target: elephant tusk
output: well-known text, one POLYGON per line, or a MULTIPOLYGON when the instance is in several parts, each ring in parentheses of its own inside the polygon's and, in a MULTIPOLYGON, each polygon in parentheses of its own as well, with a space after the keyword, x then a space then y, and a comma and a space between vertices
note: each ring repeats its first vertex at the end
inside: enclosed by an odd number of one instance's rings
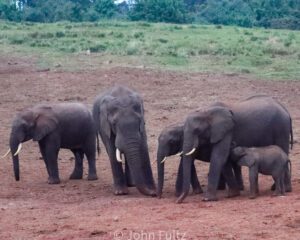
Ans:
POLYGON ((188 156, 194 153, 196 149, 197 148, 194 148, 189 152, 184 155, 188 156))
POLYGON ((117 161, 122 163, 122 159, 120 150, 117 148, 116 151, 116 157, 117 161))
POLYGON ((181 156, 183 153, 183 151, 179 152, 174 156, 181 156))
POLYGON ((167 158, 168 157, 164 157, 164 158, 161 162, 161 164, 165 162, 167 158))
POLYGON ((11 151, 10 147, 9 149, 4 155, 0 157, 2 159, 6 157, 11 151))
POLYGON ((15 154, 13 155, 16 156, 17 156, 21 150, 22 149, 22 145, 21 142, 18 146, 18 148, 15 154))

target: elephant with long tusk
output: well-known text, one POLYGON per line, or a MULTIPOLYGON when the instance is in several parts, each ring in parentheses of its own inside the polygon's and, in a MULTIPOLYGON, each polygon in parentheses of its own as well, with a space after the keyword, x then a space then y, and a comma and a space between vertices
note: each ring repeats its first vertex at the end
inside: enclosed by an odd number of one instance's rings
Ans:
POLYGON ((89 167, 88 180, 97 180, 95 161, 96 147, 96 134, 93 119, 91 114, 87 107, 79 103, 62 103, 60 104, 51 104, 37 105, 31 108, 24 110, 16 115, 13 121, 10 137, 10 149, 2 158, 7 156, 10 152, 12 154, 15 178, 18 182, 20 178, 19 169, 19 157, 22 147, 22 143, 30 140, 37 141, 49 175, 48 180, 48 184, 56 184, 60 182, 58 171, 58 165, 57 160, 59 149, 62 148, 70 149, 75 156, 75 166, 73 172, 70 177, 72 179, 81 179, 83 175, 83 157, 86 155, 89 167))
POLYGON ((128 186, 136 186, 139 191, 145 195, 156 196, 156 190, 149 157, 145 125, 143 101, 140 95, 126 87, 116 86, 105 93, 97 97, 94 103, 93 110, 93 115, 97 131, 100 135, 105 147, 110 160, 114 183, 114 194, 119 195, 128 194, 128 186), (122 167, 122 154, 125 162, 125 173, 122 167))

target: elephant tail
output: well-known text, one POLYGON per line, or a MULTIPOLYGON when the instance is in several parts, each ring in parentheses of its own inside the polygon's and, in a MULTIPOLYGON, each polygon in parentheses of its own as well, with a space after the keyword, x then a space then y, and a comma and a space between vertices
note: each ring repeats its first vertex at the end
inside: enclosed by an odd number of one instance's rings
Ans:
POLYGON ((291 150, 293 147, 294 142, 293 135, 292 120, 290 116, 290 138, 291 150))
POLYGON ((101 149, 100 150, 99 140, 99 136, 97 132, 96 137, 96 141, 97 151, 98 155, 100 155, 101 149))
POLYGON ((291 179, 292 169, 292 165, 290 159, 288 159, 287 166, 288 170, 289 170, 290 177, 291 179))

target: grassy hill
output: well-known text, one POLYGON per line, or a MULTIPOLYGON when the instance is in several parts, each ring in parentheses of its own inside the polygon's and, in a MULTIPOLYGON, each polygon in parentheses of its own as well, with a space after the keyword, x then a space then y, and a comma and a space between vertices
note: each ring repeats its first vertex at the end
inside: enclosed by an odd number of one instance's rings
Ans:
POLYGON ((164 69, 186 71, 250 74, 263 79, 283 79, 300 80, 300 31, 260 29, 250 29, 237 27, 198 25, 180 25, 159 23, 155 24, 140 22, 120 22, 116 21, 91 23, 74 23, 64 22, 49 24, 15 23, 0 21, 0 54, 34 57, 40 67, 48 67, 53 68, 58 66, 63 69, 72 71, 79 70, 91 70, 102 67, 117 66, 132 66, 139 67, 143 66, 164 69))

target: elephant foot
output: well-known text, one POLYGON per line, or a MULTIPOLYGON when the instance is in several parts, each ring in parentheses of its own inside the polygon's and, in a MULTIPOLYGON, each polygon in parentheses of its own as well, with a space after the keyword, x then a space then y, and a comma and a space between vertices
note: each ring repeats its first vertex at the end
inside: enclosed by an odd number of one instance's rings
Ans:
POLYGON ((142 194, 147 196, 156 197, 157 195, 156 191, 155 189, 151 189, 147 187, 137 187, 137 188, 141 194, 142 192, 142 194))
POLYGON ((244 185, 242 184, 238 184, 238 188, 240 191, 244 191, 244 185))
POLYGON ((226 185, 219 185, 217 189, 220 190, 225 190, 226 189, 226 185))
POLYGON ((280 196, 284 196, 284 193, 278 192, 275 191, 272 195, 274 197, 280 196))
POLYGON ((271 191, 275 191, 276 187, 275 183, 273 183, 273 185, 271 187, 271 191))
POLYGON ((127 187, 135 187, 136 185, 130 182, 127 182, 127 187))
POLYGON ((193 189, 193 194, 202 194, 203 192, 202 188, 195 188, 197 189, 193 189))
POLYGON ((240 192, 239 189, 229 189, 228 192, 227 198, 228 196, 228 198, 232 198, 238 196, 240 196, 240 192))
POLYGON ((175 193, 175 197, 179 198, 178 197, 182 194, 182 191, 178 192, 180 191, 176 191, 175 193))
POLYGON ((73 171, 73 173, 71 174, 69 179, 73 179, 74 180, 78 179, 82 179, 83 175, 83 173, 81 172, 73 171))
POLYGON ((292 192, 292 186, 290 185, 286 186, 285 187, 285 192, 292 192))
POLYGON ((162 192, 161 191, 157 191, 157 198, 160 199, 162 198, 162 192))
POLYGON ((128 192, 128 188, 126 186, 122 187, 118 186, 115 186, 114 189, 114 195, 126 195, 130 192, 128 192))
POLYGON ((251 194, 249 197, 249 199, 254 199, 258 196, 255 194, 251 194))
POLYGON ((185 192, 181 194, 176 201, 177 204, 179 204, 183 202, 186 197, 188 193, 185 193, 185 192))
POLYGON ((60 183, 60 179, 59 178, 49 177, 47 182, 49 183, 47 184, 59 184, 60 183))
POLYGON ((206 202, 211 201, 218 201, 218 199, 216 195, 216 193, 212 193, 206 192, 202 200, 202 201, 206 202))
POLYGON ((98 177, 96 173, 92 174, 88 174, 88 178, 86 178, 90 181, 93 181, 98 179, 98 177))

